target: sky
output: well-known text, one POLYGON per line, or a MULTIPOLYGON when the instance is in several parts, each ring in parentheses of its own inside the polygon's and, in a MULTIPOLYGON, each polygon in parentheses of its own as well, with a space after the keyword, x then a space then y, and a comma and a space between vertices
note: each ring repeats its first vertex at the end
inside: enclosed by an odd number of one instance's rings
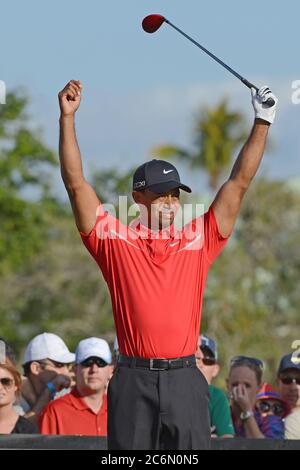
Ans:
MULTIPOLYGON (((1 27, 0 80, 4 81, 8 90, 24 88, 31 99, 29 112, 31 125, 42 129, 45 142, 56 151, 58 144, 58 111, 57 93, 71 79, 81 79, 84 89, 81 106, 76 119, 77 134, 87 175, 113 165, 123 170, 139 165, 149 158, 152 146, 164 143, 171 143, 190 148, 193 141, 193 127, 195 112, 203 107, 215 104, 224 96, 228 96, 230 106, 246 114, 250 131, 253 115, 249 89, 167 25, 163 25, 159 31, 152 35, 145 33, 141 27, 141 21, 147 14, 160 13, 217 55, 249 80, 260 86, 267 84, 279 98, 277 118, 271 132, 273 152, 265 156, 261 172, 275 178, 295 178, 300 176, 300 137, 299 128, 300 106, 292 103, 292 83, 300 78, 300 70, 298 57, 300 2, 296 0, 281 2, 251 0, 248 4, 237 0, 201 2, 197 0, 88 0, 84 2, 65 0, 51 2, 10 0, 1 6, 1 27)), ((189 172, 179 164, 186 183, 199 187, 206 182, 201 175, 189 172)), ((59 181, 57 191, 62 189, 59 181)))

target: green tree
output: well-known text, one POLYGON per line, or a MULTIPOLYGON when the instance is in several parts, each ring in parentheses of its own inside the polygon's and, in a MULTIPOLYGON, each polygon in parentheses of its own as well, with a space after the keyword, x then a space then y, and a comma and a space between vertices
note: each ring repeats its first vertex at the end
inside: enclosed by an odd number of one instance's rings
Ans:
POLYGON ((95 172, 92 181, 93 186, 95 189, 101 201, 105 203, 118 204, 118 200, 119 196, 126 195, 130 195, 132 191, 132 176, 135 170, 136 169, 131 169, 125 172, 122 172, 113 166, 111 169, 105 170, 95 172))
POLYGON ((265 179, 259 179, 254 182, 245 198, 238 223, 233 236, 229 244, 210 270, 205 295, 202 329, 218 339, 221 350, 221 360, 225 366, 221 380, 226 376, 230 357, 240 354, 244 354, 259 357, 267 363, 266 379, 274 381, 279 360, 282 355, 292 352, 291 346, 293 341, 300 339, 299 313, 300 309, 300 295, 298 285, 300 274, 300 192, 291 190, 288 185, 278 181, 269 181, 265 179))
POLYGON ((194 133, 194 149, 192 151, 172 145, 164 145, 154 148, 153 153, 161 158, 171 159, 177 158, 185 162, 192 168, 203 168, 208 175, 210 187, 215 191, 219 187, 220 179, 231 163, 233 154, 236 148, 245 140, 246 136, 243 126, 243 117, 240 112, 231 112, 229 108, 227 99, 223 99, 216 107, 203 109, 196 118, 194 133))
MULTIPOLYGON (((74 223, 69 204, 58 203, 52 196, 51 179, 48 171, 59 163, 55 155, 43 142, 41 132, 32 130, 26 112, 28 99, 23 93, 8 93, 6 105, 0 106, 0 296, 0 333, 16 347, 19 352, 33 336, 43 331, 51 331, 61 335, 73 347, 80 338, 96 334, 113 339, 113 323, 110 300, 105 283, 96 264, 92 262, 81 242, 74 223)), ((108 194, 115 183, 116 191, 120 191, 127 178, 111 171, 111 176, 102 174, 103 182, 99 181, 99 187, 108 194)))
POLYGON ((76 229, 73 217, 69 210, 60 210, 56 211, 52 208, 47 214, 47 242, 39 252, 20 268, 2 278, 0 285, 0 334, 9 340, 20 352, 32 337, 44 331, 49 331, 60 335, 72 349, 80 339, 90 336, 102 336, 111 341, 114 335, 113 320, 110 298, 104 281, 98 267, 82 244, 80 237, 76 229))
POLYGON ((0 274, 19 266, 27 260, 40 248, 43 241, 44 231, 44 214, 40 203, 35 203, 24 197, 24 189, 34 188, 39 192, 41 201, 49 188, 49 178, 48 169, 58 163, 54 153, 43 142, 40 132, 30 129, 26 112, 26 108, 28 104, 28 98, 21 92, 11 92, 7 94, 6 104, 0 106, 0 224, 1 228, 0 237, 0 274))
POLYGON ((124 223, 130 223, 130 219, 134 219, 136 215, 134 215, 128 219, 128 207, 134 204, 133 198, 131 197, 132 189, 132 178, 135 168, 131 168, 130 170, 123 172, 113 166, 111 169, 96 172, 93 177, 92 184, 102 202, 114 206, 114 214, 124 223), (126 195, 126 199, 121 199, 119 198, 126 195))

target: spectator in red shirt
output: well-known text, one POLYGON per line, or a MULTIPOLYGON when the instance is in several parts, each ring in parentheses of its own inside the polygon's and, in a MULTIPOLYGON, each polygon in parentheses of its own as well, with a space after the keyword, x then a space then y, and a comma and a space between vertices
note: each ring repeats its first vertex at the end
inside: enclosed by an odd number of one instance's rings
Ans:
POLYGON ((177 169, 169 162, 158 160, 148 161, 137 168, 133 176, 133 199, 140 209, 140 218, 128 226, 105 211, 95 191, 84 177, 80 152, 75 133, 75 114, 81 102, 82 84, 72 79, 59 94, 60 116, 60 149, 61 174, 69 196, 77 226, 86 247, 97 263, 107 283, 111 295, 113 311, 120 351, 116 370, 109 384, 108 393, 109 410, 108 431, 108 448, 115 450, 147 449, 174 450, 206 449, 210 447, 210 426, 208 408, 208 383, 196 366, 195 353, 200 326, 203 295, 209 268, 224 248, 233 230, 243 198, 258 169, 263 156, 269 129, 275 118, 277 99, 266 86, 258 91, 252 88, 252 103, 256 114, 253 128, 234 165, 229 178, 220 189, 208 211, 178 231, 174 224, 174 219, 180 208, 180 191, 191 192, 190 188, 181 182, 177 169), (274 104, 270 109, 265 103, 270 97, 274 97, 274 104))
POLYGON ((108 343, 105 340, 97 338, 89 338, 81 341, 76 350, 76 363, 75 367, 76 381, 76 387, 68 394, 50 403, 41 415, 40 424, 41 434, 70 435, 80 435, 103 436, 107 436, 107 404, 106 389, 111 373, 112 368, 111 364, 112 358, 108 343))

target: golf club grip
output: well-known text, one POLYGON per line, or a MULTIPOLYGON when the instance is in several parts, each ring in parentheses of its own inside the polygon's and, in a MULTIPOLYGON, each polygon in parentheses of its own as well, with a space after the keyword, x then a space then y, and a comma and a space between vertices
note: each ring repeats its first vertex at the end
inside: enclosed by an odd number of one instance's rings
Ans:
MULTIPOLYGON (((253 88, 258 92, 259 90, 260 89, 246 79, 244 78, 241 79, 241 80, 249 89, 253 88)), ((270 97, 264 104, 265 105, 269 108, 270 108, 275 105, 275 103, 274 99, 270 97)))

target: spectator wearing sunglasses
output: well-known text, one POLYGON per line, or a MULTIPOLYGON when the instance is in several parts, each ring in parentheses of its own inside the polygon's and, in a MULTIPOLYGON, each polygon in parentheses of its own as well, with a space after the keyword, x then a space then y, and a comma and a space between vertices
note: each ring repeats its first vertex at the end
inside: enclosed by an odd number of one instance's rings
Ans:
POLYGON ((71 353, 62 339, 57 335, 50 333, 42 333, 32 339, 25 350, 23 367, 26 379, 22 386, 22 399, 21 403, 25 413, 25 417, 29 418, 32 422, 38 423, 39 416, 41 412, 50 401, 57 398, 58 394, 70 392, 71 378, 70 366, 75 362, 75 354, 71 353))
POLYGON ((9 362, 0 363, 0 434, 33 434, 38 433, 38 427, 25 418, 19 415, 14 408, 14 404, 18 395, 20 394, 22 381, 21 375, 15 367, 9 362))
POLYGON ((78 345, 76 351, 76 363, 75 367, 76 383, 76 387, 68 394, 50 403, 41 415, 40 428, 42 434, 107 436, 107 405, 106 388, 112 372, 112 358, 110 349, 108 344, 105 340, 97 338, 89 338, 81 341, 78 345))
POLYGON ((300 407, 300 359, 294 358, 293 353, 285 356, 281 359, 278 371, 278 382, 281 396, 291 407, 292 411, 300 407))
POLYGON ((199 339, 195 356, 196 356, 196 363, 198 368, 205 377, 209 385, 209 391, 210 395, 209 404, 209 410, 210 416, 212 437, 226 438, 230 438, 234 437, 234 429, 232 421, 229 402, 224 392, 212 385, 213 380, 217 377, 220 371, 220 367, 218 363, 218 352, 217 343, 209 337, 205 335, 200 335, 199 339))
POLYGON ((278 422, 281 418, 271 415, 263 416, 255 408, 258 393, 262 385, 262 379, 264 368, 264 364, 260 359, 244 356, 236 356, 231 360, 229 376, 227 380, 228 391, 231 402, 232 415, 236 436, 240 437, 262 439, 267 438, 278 439, 284 437, 283 427, 281 422, 280 433, 278 430, 279 427, 278 422))
MULTIPOLYGON (((0 337, 0 363, 5 363, 10 366, 14 368, 16 367, 16 356, 15 352, 11 346, 4 338, 0 337)), ((16 400, 14 404, 14 409, 18 415, 23 416, 25 413, 23 408, 20 403, 21 399, 21 395, 20 393, 16 393, 16 400)), ((25 378, 21 376, 22 382, 26 379, 25 378)))
POLYGON ((291 414, 285 419, 285 437, 288 439, 300 439, 300 358, 294 357, 294 354, 290 354, 285 356, 281 359, 278 371, 278 382, 281 395, 285 401, 287 401, 291 408, 291 414))
POLYGON ((268 434, 268 430, 267 427, 271 425, 273 430, 272 431, 275 438, 276 428, 277 430, 277 435, 278 439, 284 439, 284 419, 288 416, 290 412, 290 408, 287 402, 284 401, 278 392, 275 391, 271 384, 265 383, 261 388, 257 396, 256 407, 255 405, 256 410, 260 415, 259 419, 261 420, 263 426, 265 426, 264 430, 264 434, 268 434))

